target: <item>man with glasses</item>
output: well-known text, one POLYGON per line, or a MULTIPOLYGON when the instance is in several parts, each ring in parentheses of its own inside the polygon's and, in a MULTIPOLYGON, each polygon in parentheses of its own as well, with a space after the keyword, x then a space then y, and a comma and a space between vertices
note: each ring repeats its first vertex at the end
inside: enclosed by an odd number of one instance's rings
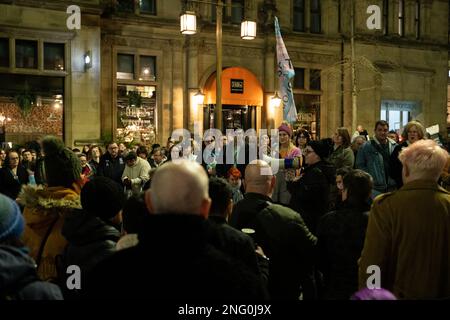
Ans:
POLYGON ((97 175, 107 177, 115 181, 122 186, 122 174, 125 168, 125 163, 123 159, 122 155, 119 154, 119 148, 116 142, 110 142, 107 146, 107 152, 101 157, 99 165, 97 175))
POLYGON ((29 181, 29 176, 27 170, 20 164, 18 152, 14 151, 10 151, 6 158, 3 166, 0 170, 0 192, 14 200, 16 199, 20 191, 23 184, 27 184, 29 181))

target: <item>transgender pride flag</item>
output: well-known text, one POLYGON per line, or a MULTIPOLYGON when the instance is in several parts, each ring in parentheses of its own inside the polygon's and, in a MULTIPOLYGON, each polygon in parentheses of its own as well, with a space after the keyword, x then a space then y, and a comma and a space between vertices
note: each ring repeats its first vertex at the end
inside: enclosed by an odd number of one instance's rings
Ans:
POLYGON ((277 57, 277 71, 279 79, 279 90, 283 103, 283 119, 292 124, 297 118, 297 113, 294 100, 292 88, 291 79, 295 76, 295 72, 292 64, 286 49, 284 42, 281 35, 278 20, 275 16, 275 29, 277 57))

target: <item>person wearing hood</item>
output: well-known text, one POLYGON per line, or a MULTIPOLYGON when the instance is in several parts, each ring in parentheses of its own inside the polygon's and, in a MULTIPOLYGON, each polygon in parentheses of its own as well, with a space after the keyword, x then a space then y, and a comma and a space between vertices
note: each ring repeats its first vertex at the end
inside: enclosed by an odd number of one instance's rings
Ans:
POLYGON ((80 196, 81 166, 78 158, 72 151, 65 147, 62 140, 53 136, 46 136, 42 142, 43 150, 45 155, 44 162, 47 187, 27 185, 23 187, 17 201, 24 206, 25 230, 23 237, 23 242, 30 250, 30 256, 36 261, 38 274, 44 281, 59 281, 58 272, 56 266, 56 257, 62 254, 66 246, 67 242, 60 232, 66 215, 71 213, 74 209, 81 209, 80 196))
MULTIPOLYGON (((108 178, 104 177, 97 177, 85 184, 81 192, 81 202, 83 210, 76 210, 66 217, 62 229, 62 234, 68 242, 65 252, 63 262, 64 266, 75 265, 79 266, 83 274, 88 274, 97 263, 115 252, 116 243, 120 238, 119 225, 121 222, 121 211, 125 201, 123 191, 115 182, 108 178)), ((83 279, 86 278, 82 276, 82 283, 81 288, 83 288, 83 279)))
POLYGON ((0 300, 62 300, 63 298, 60 290, 56 285, 42 281, 38 278, 34 261, 28 255, 25 248, 20 240, 20 238, 24 230, 24 221, 21 211, 17 204, 9 198, 0 194, 0 300))
POLYGON ((140 193, 144 185, 149 179, 149 172, 151 169, 150 165, 147 160, 137 157, 137 155, 133 150, 125 156, 126 166, 123 172, 122 177, 122 182, 127 190, 131 190, 132 194, 136 195, 140 193))
POLYGON ((292 182, 288 182, 288 188, 292 195, 290 205, 291 208, 300 213, 306 224, 311 232, 315 233, 319 218, 328 211, 330 204, 330 186, 335 184, 335 167, 324 159, 329 157, 331 150, 331 144, 326 138, 318 141, 310 141, 305 151, 305 158, 306 168, 300 178, 292 182))

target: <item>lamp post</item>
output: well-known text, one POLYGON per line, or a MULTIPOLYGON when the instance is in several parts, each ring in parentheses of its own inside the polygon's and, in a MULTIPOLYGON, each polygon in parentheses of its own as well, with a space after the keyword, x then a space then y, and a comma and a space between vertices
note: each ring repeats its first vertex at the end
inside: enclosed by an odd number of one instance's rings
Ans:
MULTIPOLYGON (((214 110, 215 128, 222 131, 222 120, 223 116, 222 109, 222 78, 221 80, 222 72, 222 17, 223 9, 227 5, 221 0, 217 0, 217 2, 198 0, 188 0, 185 2, 191 2, 202 3, 216 6, 216 105, 214 110)), ((192 35, 196 33, 196 16, 194 12, 190 11, 185 11, 180 18, 180 33, 188 35, 192 35)), ((241 38, 245 40, 253 40, 256 36, 256 22, 244 19, 241 24, 241 38)))
POLYGON ((216 7, 216 106, 214 111, 215 115, 214 119, 215 121, 215 127, 221 131, 222 131, 222 115, 223 117, 222 108, 222 78, 221 80, 222 72, 222 22, 223 2, 222 0, 218 0, 216 7))

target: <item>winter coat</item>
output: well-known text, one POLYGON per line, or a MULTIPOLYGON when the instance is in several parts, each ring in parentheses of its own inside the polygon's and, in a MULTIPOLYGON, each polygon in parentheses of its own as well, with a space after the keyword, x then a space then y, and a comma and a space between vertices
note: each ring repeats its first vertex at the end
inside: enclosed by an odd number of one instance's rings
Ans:
POLYGON ((225 218, 220 216, 210 215, 207 221, 210 225, 208 229, 208 242, 218 249, 243 262, 257 275, 262 276, 266 279, 268 279, 268 261, 265 259, 259 259, 259 255, 256 254, 255 249, 255 245, 251 237, 236 229, 228 225, 225 218))
POLYGON ((62 300, 63 296, 59 288, 54 284, 42 281, 38 278, 33 260, 19 248, 4 245, 0 245, 0 300, 4 299, 21 300, 62 300))
POLYGON ((334 165, 336 169, 339 169, 345 167, 352 169, 354 165, 355 160, 353 150, 349 147, 345 148, 342 146, 337 147, 339 148, 334 149, 334 151, 333 151, 328 159, 329 162, 334 165))
POLYGON ((405 141, 399 145, 396 146, 393 151, 390 158, 390 176, 395 182, 398 189, 402 187, 403 186, 402 175, 403 166, 398 157, 402 149, 408 147, 409 143, 405 141))
POLYGON ((297 300, 302 292, 302 286, 304 299, 310 299, 315 298, 315 290, 312 279, 313 273, 314 254, 316 239, 311 233, 298 213, 285 206, 273 204, 269 197, 255 193, 246 193, 243 200, 236 204, 229 221, 230 225, 239 230, 250 228, 255 230, 255 242, 263 248, 264 252, 270 259, 269 268, 269 293, 272 299, 284 299, 297 300))
POLYGON ((41 186, 24 186, 19 196, 19 203, 25 206, 23 214, 26 223, 24 233, 22 238, 24 243, 30 250, 30 255, 38 264, 38 274, 41 279, 47 281, 57 281, 58 273, 55 260, 57 256, 62 255, 67 244, 66 240, 61 233, 62 228, 64 221, 64 217, 75 209, 81 209, 79 193, 71 189, 60 187, 52 187, 44 188, 41 186), (38 256, 42 245, 41 255, 38 256), (44 244, 46 236, 47 238, 44 244))
POLYGON ((300 213, 306 224, 311 232, 315 233, 318 221, 329 209, 331 201, 330 187, 335 184, 335 167, 331 164, 325 161, 322 161, 306 167, 303 176, 298 180, 287 184, 292 196, 291 199, 290 207, 294 210, 300 213))
POLYGON ((5 167, 0 169, 0 193, 1 193, 15 200, 18 196, 23 185, 27 184, 29 181, 29 176, 27 170, 23 166, 19 165, 17 168, 16 176, 17 174, 17 178, 16 180, 10 168, 5 167))
POLYGON ((450 256, 450 193, 438 186, 435 181, 417 180, 406 184, 396 192, 380 195, 375 199, 370 212, 364 245, 359 266, 359 288, 366 287, 368 277, 373 275, 373 271, 368 273, 368 267, 372 265, 379 266, 381 273, 381 287, 391 291, 400 299, 441 299, 450 297, 450 270, 449 266, 450 256))
POLYGON ((142 190, 143 185, 149 180, 149 172, 151 168, 149 162, 139 157, 138 156, 134 165, 130 167, 130 166, 126 165, 122 175, 122 182, 126 176, 131 180, 131 189, 134 194, 139 194, 142 190))
MULTIPOLYGON (((375 196, 393 189, 396 185, 394 180, 389 176, 389 172, 386 172, 383 157, 379 150, 374 146, 379 145, 378 141, 374 138, 373 140, 367 142, 358 150, 356 162, 356 168, 364 171, 368 173, 372 176, 373 180, 374 188, 373 186, 374 192, 373 193, 375 196)), ((396 143, 392 140, 388 138, 388 151, 390 156, 393 152, 394 148, 396 147, 396 143)))
POLYGON ((82 210, 75 210, 70 214, 66 215, 62 229, 62 234, 68 242, 64 256, 64 261, 66 265, 78 265, 84 273, 88 273, 98 262, 114 253, 117 241, 120 239, 120 232, 116 228, 100 219, 82 210))
POLYGON ((122 174, 125 168, 125 162, 122 156, 118 155, 116 158, 112 158, 110 154, 106 153, 101 157, 100 162, 97 169, 97 176, 102 176, 107 177, 113 180, 122 185, 122 174))
POLYGON ((322 272, 324 280, 324 290, 322 298, 348 300, 352 294, 358 290, 358 261, 363 247, 369 212, 370 207, 360 208, 352 208, 344 201, 342 209, 325 214, 319 221, 317 233, 318 240, 317 244, 318 252, 318 260, 317 267, 322 272))
POLYGON ((116 252, 110 257, 105 259, 96 266, 89 277, 86 293, 88 298, 115 299, 149 299, 181 301, 197 301, 258 300, 266 298, 261 279, 249 270, 247 266, 216 249, 207 242, 207 221, 198 215, 184 214, 158 214, 147 216, 142 230, 139 236, 139 242, 136 246, 116 252))

